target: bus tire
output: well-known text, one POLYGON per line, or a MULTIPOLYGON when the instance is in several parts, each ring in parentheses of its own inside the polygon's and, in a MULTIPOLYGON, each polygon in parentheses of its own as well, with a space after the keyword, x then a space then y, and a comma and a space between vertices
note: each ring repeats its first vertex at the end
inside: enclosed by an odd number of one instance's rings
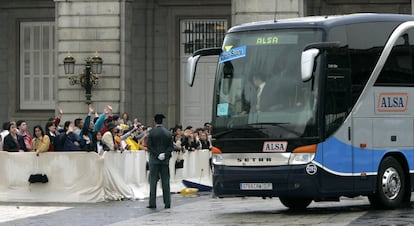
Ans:
POLYGON ((279 197, 280 200, 283 205, 288 208, 292 210, 303 210, 307 208, 310 204, 312 201, 312 199, 300 198, 295 198, 279 197))
POLYGON ((397 208, 401 206, 404 200, 405 187, 406 179, 402 168, 399 162, 393 157, 387 157, 381 162, 377 178, 376 192, 368 197, 369 201, 374 208, 385 209, 393 209, 397 208))

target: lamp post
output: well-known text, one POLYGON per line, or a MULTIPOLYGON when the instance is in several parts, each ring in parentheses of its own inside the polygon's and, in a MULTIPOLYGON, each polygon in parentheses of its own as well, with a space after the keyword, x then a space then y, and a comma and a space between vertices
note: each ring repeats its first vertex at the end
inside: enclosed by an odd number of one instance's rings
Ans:
POLYGON ((77 75, 74 74, 75 63, 76 61, 74 57, 70 53, 63 59, 65 74, 69 75, 68 77, 70 85, 80 84, 85 90, 86 103, 90 104, 92 95, 91 92, 92 87, 97 84, 99 79, 97 75, 102 73, 102 67, 103 61, 96 51, 95 56, 86 58, 85 61, 85 68, 81 74, 77 75))

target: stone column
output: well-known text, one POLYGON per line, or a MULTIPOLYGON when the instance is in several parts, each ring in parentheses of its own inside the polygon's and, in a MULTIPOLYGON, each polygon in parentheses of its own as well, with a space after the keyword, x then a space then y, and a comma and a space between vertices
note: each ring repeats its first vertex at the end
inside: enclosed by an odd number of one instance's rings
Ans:
POLYGON ((85 89, 80 85, 71 86, 68 80, 68 76, 64 74, 63 60, 69 51, 76 60, 75 74, 80 74, 85 67, 85 59, 90 56, 94 56, 96 50, 103 60, 103 71, 99 78, 98 84, 92 88, 92 102, 97 112, 102 113, 103 108, 106 104, 110 104, 113 108, 114 113, 119 113, 120 109, 120 105, 123 101, 124 95, 124 80, 125 69, 120 69, 127 64, 122 55, 125 50, 125 32, 121 31, 125 25, 125 3, 128 0, 54 0, 56 8, 56 31, 57 73, 58 77, 57 88, 57 105, 61 106, 64 111, 64 120, 72 120, 78 117, 84 118, 87 112, 87 107, 85 100, 85 89))
POLYGON ((414 0, 411 0, 411 14, 413 14, 414 16, 414 0))
POLYGON ((270 20, 276 20, 286 18, 303 17, 305 13, 304 12, 304 0, 232 0, 232 26, 244 23, 257 21, 270 20))

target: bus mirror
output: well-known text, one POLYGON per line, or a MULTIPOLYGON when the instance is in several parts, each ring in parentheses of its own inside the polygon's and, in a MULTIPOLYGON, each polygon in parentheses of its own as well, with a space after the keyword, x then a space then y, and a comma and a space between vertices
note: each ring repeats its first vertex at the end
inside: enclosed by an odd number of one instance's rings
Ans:
POLYGON ((312 78, 314 69, 314 66, 315 60, 320 51, 318 49, 312 48, 313 49, 308 49, 302 52, 301 59, 301 73, 302 81, 304 81, 304 82, 308 81, 312 78))
POLYGON ((201 56, 207 56, 220 55, 222 51, 223 50, 219 47, 213 47, 215 48, 210 48, 200 49, 194 52, 192 56, 188 58, 187 63, 185 75, 185 80, 188 84, 189 86, 193 86, 196 70, 197 64, 201 56))
POLYGON ((201 55, 195 55, 197 56, 192 56, 188 58, 187 63, 186 74, 185 79, 187 83, 189 86, 193 86, 196 71, 196 67, 199 59, 200 59, 201 55))

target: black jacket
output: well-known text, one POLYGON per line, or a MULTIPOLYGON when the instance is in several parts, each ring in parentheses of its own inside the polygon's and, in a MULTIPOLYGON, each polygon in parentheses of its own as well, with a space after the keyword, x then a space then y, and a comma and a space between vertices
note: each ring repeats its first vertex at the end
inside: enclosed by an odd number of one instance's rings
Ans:
POLYGON ((26 146, 24 142, 24 137, 21 135, 17 135, 17 143, 14 139, 11 134, 8 134, 4 139, 3 147, 4 151, 13 152, 17 152, 20 150, 24 150, 26 153, 27 149, 26 146))
POLYGON ((171 152, 174 150, 173 145, 173 138, 171 133, 164 127, 160 125, 156 125, 150 132, 147 138, 147 146, 149 154, 149 163, 161 164, 165 164, 167 165, 169 164, 169 160, 171 157, 171 152), (165 159, 161 161, 161 160, 158 159, 158 155, 162 153, 165 153, 165 159))

